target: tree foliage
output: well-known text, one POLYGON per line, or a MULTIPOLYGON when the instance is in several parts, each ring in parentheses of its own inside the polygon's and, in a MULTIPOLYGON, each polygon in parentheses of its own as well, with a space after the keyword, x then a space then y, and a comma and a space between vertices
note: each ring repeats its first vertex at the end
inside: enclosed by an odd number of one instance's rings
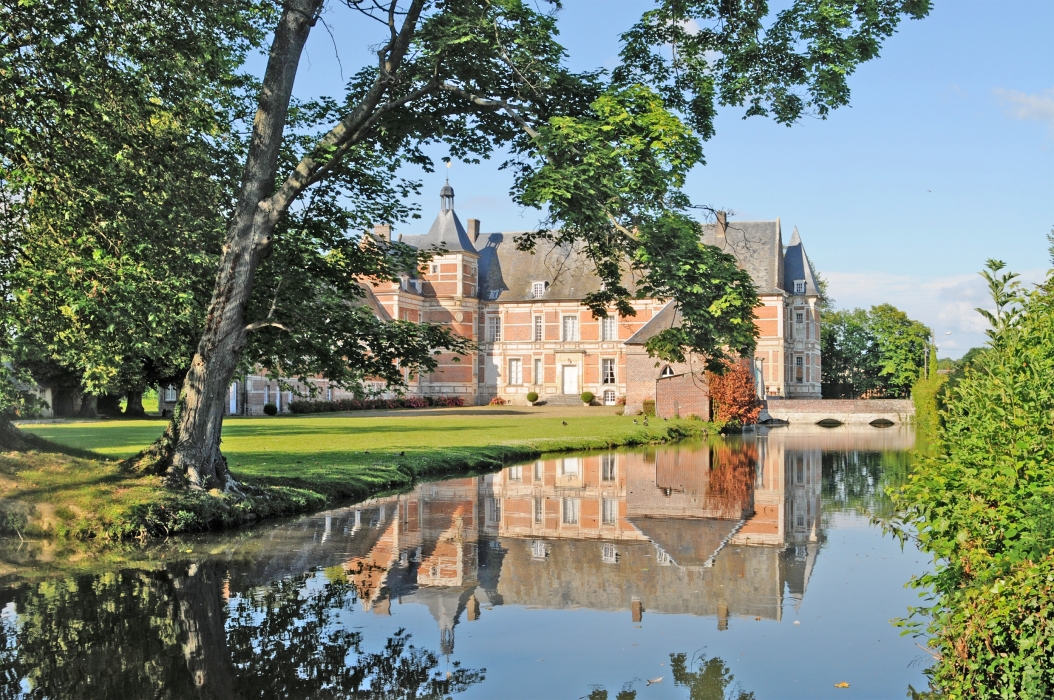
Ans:
POLYGON ((822 389, 824 398, 857 398, 863 395, 875 397, 906 397, 925 366, 932 332, 927 326, 911 319, 902 311, 888 304, 881 304, 866 311, 861 309, 827 311, 821 317, 821 352, 823 356, 822 389))
POLYGON ((743 360, 735 362, 727 362, 721 373, 708 373, 708 384, 716 415, 715 419, 735 427, 755 424, 764 403, 757 397, 757 388, 752 374, 743 360))
POLYGON ((900 538, 915 537, 920 547, 934 556, 934 570, 913 580, 913 585, 930 591, 933 604, 914 609, 906 627, 927 634, 938 660, 929 671, 934 689, 950 698, 1045 698, 1054 693, 1054 508, 1054 414, 1054 270, 1042 286, 1022 296, 1019 311, 1010 319, 993 314, 994 327, 989 347, 966 366, 963 378, 950 389, 934 455, 922 457, 915 465, 907 485, 892 495, 901 515, 890 524, 900 538))

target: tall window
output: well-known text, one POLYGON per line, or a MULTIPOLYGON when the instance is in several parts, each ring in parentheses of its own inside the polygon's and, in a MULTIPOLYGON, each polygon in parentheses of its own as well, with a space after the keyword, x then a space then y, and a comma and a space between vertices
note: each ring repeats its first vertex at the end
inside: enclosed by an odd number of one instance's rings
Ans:
POLYGON ((544 500, 540 497, 535 497, 533 500, 533 519, 534 523, 539 524, 543 523, 544 509, 544 500))
POLYGON ((616 317, 610 315, 601 319, 601 339, 604 341, 612 341, 617 340, 617 321, 616 317))
POLYGON ((565 524, 579 524, 579 500, 574 498, 562 498, 562 522, 565 524))
POLYGON ((520 385, 523 383, 522 370, 522 362, 520 358, 513 358, 509 360, 509 367, 508 384, 515 385, 520 385))
POLYGON ((544 296, 546 286, 544 281, 536 281, 532 283, 532 298, 540 298, 544 296))
POLYGON ((541 460, 535 461, 533 473, 534 481, 542 481, 543 475, 543 463, 541 460))
POLYGON ((164 399, 167 402, 174 402, 177 400, 178 394, 176 387, 173 385, 169 385, 165 388, 164 399))
POLYGON ((487 339, 491 342, 497 342, 501 341, 501 320, 500 316, 487 316, 487 339))
POLYGON ((533 361, 533 369, 532 382, 535 384, 543 384, 543 377, 542 358, 535 358, 533 361))
POLYGON ((514 466, 507 469, 508 479, 511 481, 522 481, 522 466, 514 466))
POLYGON ((487 522, 494 523, 500 522, 501 518, 501 503, 500 499, 491 497, 486 500, 486 511, 485 516, 487 522))
POLYGON ((602 359, 602 384, 614 384, 616 380, 615 375, 615 359, 602 359))
POLYGON ((795 356, 795 382, 800 383, 804 381, 804 358, 801 356, 795 356))
POLYGON ((543 342, 543 316, 539 315, 533 316, 533 337, 535 342, 543 342))
POLYGON ((617 499, 602 499, 602 523, 608 525, 612 525, 616 523, 618 515, 618 505, 619 503, 617 499))
POLYGON ((601 456, 601 477, 603 481, 614 481, 616 474, 616 459, 614 454, 605 454, 601 456))
POLYGON ((564 316, 562 320, 563 322, 563 341, 577 341, 579 338, 579 320, 577 316, 564 316))

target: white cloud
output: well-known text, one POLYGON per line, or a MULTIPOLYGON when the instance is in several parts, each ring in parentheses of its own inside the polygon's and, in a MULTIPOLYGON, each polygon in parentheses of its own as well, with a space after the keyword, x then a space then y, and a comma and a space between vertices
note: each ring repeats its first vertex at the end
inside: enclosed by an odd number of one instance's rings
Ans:
MULTIPOLYGON (((829 281, 829 291, 839 309, 865 308, 884 303, 890 303, 933 329, 941 357, 959 357, 968 349, 985 343, 987 324, 975 308, 991 308, 986 284, 979 274, 969 274, 927 278, 916 275, 905 275, 882 272, 825 272, 824 277, 829 281)), ((1045 270, 1031 270, 1021 274, 1021 280, 1026 286, 1041 281, 1045 275, 1045 270)))
POLYGON ((1054 88, 1033 94, 996 87, 993 91, 1006 108, 1007 114, 1016 118, 1026 120, 1036 120, 1054 126, 1054 88))

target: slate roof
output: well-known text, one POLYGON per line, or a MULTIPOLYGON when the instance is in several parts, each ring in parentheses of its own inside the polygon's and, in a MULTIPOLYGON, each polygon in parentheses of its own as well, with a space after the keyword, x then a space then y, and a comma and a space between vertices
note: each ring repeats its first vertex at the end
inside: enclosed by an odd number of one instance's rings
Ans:
POLYGON ((793 291, 793 281, 798 280, 806 280, 805 294, 812 295, 819 295, 819 290, 798 232, 795 226, 791 240, 784 253, 784 275, 788 291, 793 291))
POLYGON ((449 252, 466 252, 476 255, 477 251, 466 231, 453 209, 445 209, 440 211, 427 234, 421 235, 401 235, 398 239, 402 242, 420 249, 428 249, 440 246, 449 252))
POLYGON ((649 340, 664 330, 680 326, 681 316, 679 308, 671 301, 666 305, 632 336, 623 343, 627 345, 644 345, 649 340))
POLYGON ((780 220, 771 221, 728 221, 725 235, 723 239, 717 235, 717 224, 702 225, 702 239, 704 243, 715 246, 734 255, 742 268, 749 272, 760 294, 772 294, 784 289, 783 264, 783 249, 781 237, 780 220))

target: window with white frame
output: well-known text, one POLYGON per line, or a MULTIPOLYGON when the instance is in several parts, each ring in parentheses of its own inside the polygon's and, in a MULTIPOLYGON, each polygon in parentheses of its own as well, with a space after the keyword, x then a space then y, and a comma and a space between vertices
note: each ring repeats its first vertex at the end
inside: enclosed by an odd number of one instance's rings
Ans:
POLYGON ((533 316, 533 336, 534 342, 542 342, 543 340, 544 325, 543 316, 539 315, 533 316))
POLYGON ((522 481, 522 466, 515 466, 507 468, 507 472, 508 478, 511 481, 515 481, 517 482, 522 481))
POLYGON ((543 375, 542 358, 535 358, 533 361, 533 367, 532 382, 535 384, 543 384, 543 375))
POLYGON ((332 401, 333 397, 333 391, 332 387, 327 387, 327 401, 332 401))
POLYGON ((540 525, 543 521, 544 513, 544 499, 541 497, 535 497, 533 500, 533 522, 540 525))
POLYGON ((616 382, 615 371, 615 359, 602 359, 602 384, 613 384, 616 382))
POLYGON ((608 389, 603 392, 603 404, 606 406, 616 405, 617 402, 616 393, 614 390, 608 389))
POLYGON ((513 385, 520 385, 523 383, 522 370, 522 360, 519 358, 511 358, 509 361, 509 365, 508 384, 513 385))
POLYGON ((563 340, 566 341, 577 341, 579 338, 579 321, 578 316, 564 316, 562 320, 563 340))
POLYGON ((605 454, 601 456, 601 477, 603 481, 614 481, 616 476, 616 458, 614 454, 605 454))
POLYGON ((566 476, 577 476, 580 472, 580 458, 562 458, 560 461, 560 474, 566 476))
POLYGON ((571 498, 562 498, 562 522, 565 524, 574 525, 579 523, 579 516, 580 504, 579 499, 571 498))
POLYGON ((656 548, 656 557, 657 563, 661 566, 668 566, 672 564, 673 560, 671 556, 662 549, 656 548))
POLYGON ((499 523, 501 519, 501 500, 497 498, 491 497, 486 499, 486 510, 485 515, 487 523, 499 523))
POLYGON ((803 312, 796 312, 795 315, 795 322, 798 324, 802 324, 804 321, 804 316, 803 312))
POLYGON ((543 541, 537 540, 531 542, 530 549, 532 558, 537 559, 544 559, 548 553, 548 549, 543 541))
POLYGON ((617 340, 617 317, 610 315, 601 319, 601 341, 612 341, 617 340))
POLYGON ((619 501, 616 499, 606 498, 602 500, 602 524, 608 525, 612 525, 616 523, 618 517, 619 505, 619 501))
POLYGON ((610 543, 603 543, 601 552, 603 563, 617 563, 617 551, 615 545, 610 543))
POLYGON ((667 365, 661 370, 660 377, 664 378, 674 376, 675 372, 671 366, 667 365))
POLYGON ((488 297, 489 300, 496 300, 499 298, 501 291, 500 289, 489 290, 488 297))
POLYGON ((439 274, 440 268, 441 267, 437 264, 432 264, 430 267, 430 274, 439 274))
POLYGON ((165 402, 175 402, 178 397, 178 393, 176 387, 173 385, 169 385, 165 387, 164 398, 165 402))
POLYGON ((804 358, 801 356, 795 356, 795 381, 798 383, 802 383, 804 380, 804 358))
POLYGON ((487 316, 486 324, 487 330, 486 338, 491 342, 497 342, 501 341, 501 317, 496 315, 494 316, 487 316))
POLYGON ((800 295, 805 294, 806 288, 806 284, 805 280, 794 280, 794 293, 800 295))
POLYGON ((534 281, 531 288, 532 292, 532 297, 537 299, 543 297, 545 293, 546 287, 546 283, 543 281, 534 281))
POLYGON ((542 481, 544 464, 541 460, 535 462, 533 471, 534 481, 542 481))

